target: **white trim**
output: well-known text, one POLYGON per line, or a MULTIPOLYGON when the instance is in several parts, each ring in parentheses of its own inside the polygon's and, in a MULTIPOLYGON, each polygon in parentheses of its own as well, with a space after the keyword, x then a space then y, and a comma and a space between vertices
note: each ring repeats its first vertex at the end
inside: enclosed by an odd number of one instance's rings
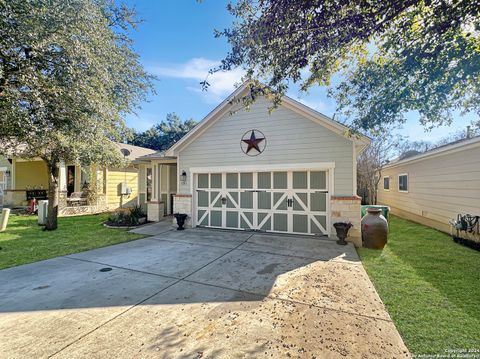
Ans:
POLYGON ((365 148, 370 144, 371 140, 367 136, 361 135, 356 138, 354 134, 350 137, 345 136, 346 131, 350 131, 349 127, 335 121, 321 113, 291 98, 287 96, 284 96, 281 103, 287 108, 313 121, 314 122, 323 126, 335 133, 349 140, 353 143, 359 143, 363 144, 363 148, 365 148))
POLYGON ((230 95, 216 107, 201 121, 183 137, 177 142, 168 149, 166 150, 164 155, 166 156, 175 157, 175 151, 180 149, 184 144, 188 144, 191 140, 192 141, 204 131, 197 133, 219 114, 227 112, 227 105, 237 96, 241 93, 247 88, 248 82, 239 87, 230 95))
POLYGON ((352 195, 357 195, 357 159, 355 143, 352 143, 353 153, 352 167, 353 167, 353 190, 352 195))
POLYGON ((398 161, 384 166, 383 169, 391 168, 405 164, 410 163, 414 163, 430 157, 432 158, 461 151, 480 146, 480 136, 474 138, 449 145, 444 146, 436 149, 431 150, 427 152, 416 155, 403 160, 398 161))
MULTIPOLYGON (((164 156, 171 157, 176 156, 181 149, 189 144, 204 132, 217 121, 226 113, 231 111, 232 100, 244 92, 251 83, 247 81, 239 87, 215 108, 201 121, 181 139, 164 152, 164 156)), ((355 143, 360 143, 363 145, 362 150, 368 146, 371 141, 367 136, 361 135, 358 137, 354 136, 348 137, 343 134, 350 129, 347 126, 335 121, 303 104, 287 96, 282 97, 281 105, 293 111, 314 122, 323 126, 337 134, 355 143)))
POLYGON ((409 191, 409 174, 407 173, 399 173, 397 176, 398 183, 397 186, 398 192, 403 193, 408 193, 409 191), (407 190, 400 190, 400 176, 407 176, 407 190))
MULTIPOLYGON (((319 170, 327 170, 335 168, 335 162, 320 162, 316 163, 309 163, 287 164, 279 164, 257 165, 234 166, 210 167, 191 167, 189 170, 191 174, 198 173, 211 173, 234 172, 261 172, 278 171, 301 170, 310 170, 314 169, 319 170)), ((190 187, 193 194, 193 185, 192 182, 190 187)))
POLYGON ((270 220, 268 232, 281 233, 320 235, 320 233, 312 233, 312 222, 318 227, 323 235, 331 236, 331 212, 330 203, 331 197, 330 188, 333 184, 332 179, 334 168, 321 170, 327 174, 325 187, 321 189, 310 189, 310 172, 318 170, 316 168, 304 169, 307 173, 307 187, 303 189, 294 189, 293 184, 293 174, 295 170, 283 171, 287 173, 287 189, 273 189, 273 171, 268 171, 271 175, 271 188, 258 189, 258 172, 267 172, 263 169, 247 172, 252 174, 252 187, 246 189, 241 186, 241 172, 232 172, 238 175, 238 183, 236 188, 227 188, 226 172, 200 172, 208 177, 208 186, 200 189, 196 188, 199 174, 191 172, 192 183, 195 182, 195 189, 192 198, 192 226, 194 227, 203 222, 208 217, 208 221, 202 225, 209 227, 243 230, 260 230, 270 220), (299 197, 300 193, 307 195, 307 201, 310 194, 320 192, 326 192, 325 211, 314 211, 299 197), (281 194, 280 198, 274 199, 274 195, 270 196, 271 205, 269 209, 258 208, 258 192, 265 192, 281 194), (307 215, 307 225, 306 232, 294 232, 294 215, 307 215), (286 231, 275 230, 275 214, 283 214, 287 216, 287 226, 286 231), (252 192, 252 208, 242 208, 240 203, 243 192, 252 192), (237 212, 237 227, 227 227, 226 216, 228 212, 237 212), (221 223, 217 226, 212 226, 210 213, 213 211, 221 213, 221 223), (222 188, 211 188, 213 174, 222 176, 222 188), (284 209, 277 209, 287 198, 294 201, 301 207, 295 209, 295 205, 291 205, 284 209), (199 207, 196 200, 200 192, 207 194, 207 204, 199 207), (229 208, 226 202, 219 206, 213 207, 222 198, 229 199, 233 206, 229 208), (319 221, 315 216, 325 216, 325 228, 319 221), (245 212, 252 213, 252 222, 246 217, 245 212), (258 217, 259 213, 267 215, 258 223, 258 217), (241 225, 242 218, 247 225, 247 229, 241 225), (237 199, 232 198, 231 192, 237 193, 237 199), (206 211, 199 219, 198 211, 206 211), (213 199, 211 193, 217 193, 213 199))
POLYGON ((383 190, 386 191, 390 191, 390 184, 391 186, 390 180, 390 176, 384 176, 382 177, 383 181, 382 186, 383 186, 383 190), (385 189, 385 183, 384 179, 387 178, 389 179, 389 188, 387 189, 385 189))

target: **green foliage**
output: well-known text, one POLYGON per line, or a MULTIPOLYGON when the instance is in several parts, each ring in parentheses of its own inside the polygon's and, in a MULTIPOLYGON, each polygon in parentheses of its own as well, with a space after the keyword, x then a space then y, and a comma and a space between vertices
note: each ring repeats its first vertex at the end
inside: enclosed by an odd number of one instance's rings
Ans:
POLYGON ((456 243, 447 235, 436 230, 390 215, 390 227, 388 243, 382 251, 359 248, 362 263, 408 348, 414 354, 443 354, 449 349, 478 349, 478 329, 480 325, 480 307, 477 302, 480 295, 480 253, 456 243))
POLYGON ((36 217, 11 215, 6 232, 0 233, 0 245, 1 249, 0 262, 0 269, 38 261, 59 256, 66 255, 83 251, 138 239, 144 236, 131 233, 122 229, 114 229, 106 228, 101 224, 108 218, 106 214, 94 215, 71 217, 60 217, 58 230, 54 232, 43 231, 42 227, 38 226, 36 217))
POLYGON ((162 151, 167 149, 179 140, 195 126, 197 122, 192 119, 182 121, 179 116, 174 113, 167 114, 166 121, 162 121, 162 122, 141 133, 134 132, 133 136, 129 143, 139 146, 148 148, 159 151, 162 151))
POLYGON ((134 205, 130 210, 130 215, 138 219, 138 218, 142 218, 146 217, 146 214, 143 209, 140 205, 134 205))
POLYGON ((121 208, 116 210, 109 215, 108 222, 116 225, 123 226, 135 226, 140 224, 140 218, 145 218, 146 216, 143 210, 140 206, 135 206, 131 208, 121 208))
MULTIPOLYGON (((136 25, 134 12, 124 6, 117 6, 113 0, 38 0, 0 0, 0 153, 25 157, 40 157, 46 162, 50 172, 50 193, 55 195, 58 182, 58 162, 62 160, 87 165, 93 163, 104 165, 118 164, 121 160, 113 141, 120 141, 126 132, 123 115, 133 110, 151 88, 151 78, 144 70, 128 36, 128 30, 136 25)), ((50 224, 50 216, 56 216, 52 206, 49 216, 48 229, 56 227, 55 223, 50 224)))
POLYGON ((227 70, 240 66, 247 70, 246 77, 262 81, 273 90, 272 95, 277 103, 292 82, 299 83, 304 91, 315 85, 330 86, 333 74, 340 74, 341 82, 329 91, 339 103, 339 113, 351 120, 358 129, 373 129, 404 121, 405 112, 414 110, 420 112, 422 124, 428 127, 450 123, 452 109, 480 112, 480 0, 407 0, 341 1, 241 0, 227 8, 236 19, 231 29, 219 31, 215 35, 226 37, 232 48, 219 68, 212 71, 227 70))

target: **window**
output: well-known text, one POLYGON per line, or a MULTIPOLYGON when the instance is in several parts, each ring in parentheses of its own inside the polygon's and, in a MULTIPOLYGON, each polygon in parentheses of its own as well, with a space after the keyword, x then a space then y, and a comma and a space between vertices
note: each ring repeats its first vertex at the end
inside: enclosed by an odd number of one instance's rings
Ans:
POLYGON ((390 180, 391 179, 387 176, 383 177, 383 186, 384 190, 389 190, 390 180))
POLYGON ((146 170, 146 196, 147 202, 151 201, 152 197, 152 169, 151 167, 147 167, 146 170))
POLYGON ((399 174, 398 179, 399 179, 398 188, 399 192, 408 192, 408 174, 399 174))

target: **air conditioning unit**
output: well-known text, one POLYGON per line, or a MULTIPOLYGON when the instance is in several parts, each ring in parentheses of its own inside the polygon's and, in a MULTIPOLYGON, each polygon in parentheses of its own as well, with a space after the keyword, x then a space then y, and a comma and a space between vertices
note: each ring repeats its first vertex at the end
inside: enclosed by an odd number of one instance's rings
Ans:
POLYGON ((45 225, 47 221, 48 207, 48 200, 42 200, 38 201, 38 224, 41 225, 45 225))

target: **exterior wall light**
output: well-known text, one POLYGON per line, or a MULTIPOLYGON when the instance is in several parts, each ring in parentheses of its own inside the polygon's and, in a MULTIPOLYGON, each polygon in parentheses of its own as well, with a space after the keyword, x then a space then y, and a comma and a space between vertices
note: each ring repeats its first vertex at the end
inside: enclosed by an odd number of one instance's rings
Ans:
POLYGON ((182 172, 180 176, 180 180, 182 184, 186 184, 187 180, 187 175, 185 170, 182 170, 182 172))

